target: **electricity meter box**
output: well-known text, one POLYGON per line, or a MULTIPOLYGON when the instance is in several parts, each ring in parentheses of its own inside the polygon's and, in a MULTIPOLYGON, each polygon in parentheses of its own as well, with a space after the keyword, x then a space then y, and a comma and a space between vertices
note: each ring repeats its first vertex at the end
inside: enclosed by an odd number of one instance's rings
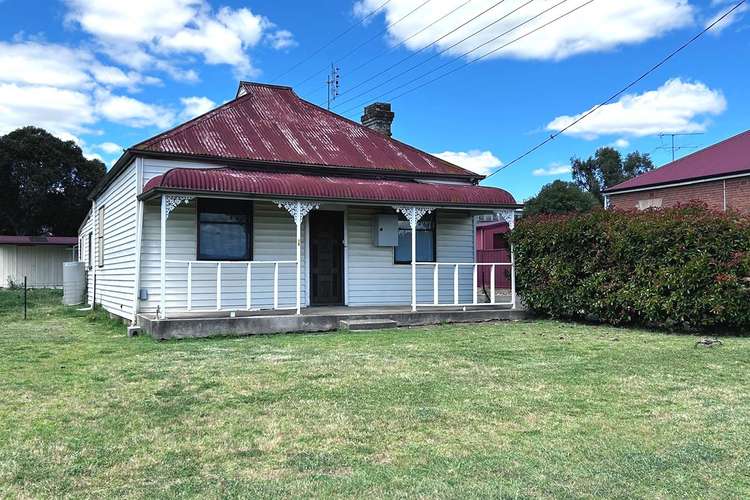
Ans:
POLYGON ((375 216, 373 226, 373 242, 375 246, 382 247, 394 247, 398 245, 398 219, 396 214, 379 214, 375 216))

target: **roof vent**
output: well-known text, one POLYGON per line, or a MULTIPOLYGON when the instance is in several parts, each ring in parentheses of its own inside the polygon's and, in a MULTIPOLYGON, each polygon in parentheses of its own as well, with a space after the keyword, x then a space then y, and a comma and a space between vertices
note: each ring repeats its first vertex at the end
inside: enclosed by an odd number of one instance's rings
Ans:
POLYGON ((395 116, 391 109, 391 104, 389 103, 376 102, 365 107, 364 112, 361 118, 361 123, 365 126, 382 134, 388 137, 391 137, 391 125, 395 116))

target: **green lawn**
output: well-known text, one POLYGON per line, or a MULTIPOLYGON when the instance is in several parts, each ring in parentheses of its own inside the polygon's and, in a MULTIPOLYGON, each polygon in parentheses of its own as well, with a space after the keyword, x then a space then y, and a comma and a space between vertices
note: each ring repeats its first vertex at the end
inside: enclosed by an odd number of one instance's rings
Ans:
POLYGON ((346 497, 560 497, 737 498, 750 496, 750 338, 727 337, 719 348, 694 348, 695 337, 543 321, 416 328, 368 333, 343 333, 159 342, 146 338, 126 338, 124 326, 57 306, 59 295, 35 291, 29 321, 21 321, 17 292, 1 292, 0 307, 0 498, 27 497, 301 496, 346 497))

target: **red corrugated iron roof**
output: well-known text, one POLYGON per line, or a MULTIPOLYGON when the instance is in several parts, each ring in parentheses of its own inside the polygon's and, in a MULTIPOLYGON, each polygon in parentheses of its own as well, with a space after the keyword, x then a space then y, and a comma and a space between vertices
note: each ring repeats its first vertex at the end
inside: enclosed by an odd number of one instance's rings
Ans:
POLYGON ((78 243, 77 237, 44 236, 0 236, 0 245, 48 245, 73 246, 78 243))
POLYGON ((393 139, 386 137, 362 125, 301 99, 291 88, 246 82, 242 82, 241 87, 245 94, 205 114, 134 146, 132 150, 172 154, 301 165, 358 168, 437 175, 465 176, 478 179, 483 177, 393 139))
POLYGON ((645 173, 605 190, 605 192, 611 192, 676 183, 742 173, 746 172, 750 173, 750 130, 749 130, 677 160, 652 171, 645 173))
POLYGON ((311 175, 296 173, 286 173, 226 168, 204 169, 176 168, 149 180, 144 189, 144 196, 148 196, 149 191, 160 189, 188 192, 232 193, 270 198, 298 198, 314 200, 335 200, 339 201, 405 203, 465 207, 500 207, 517 206, 516 201, 510 193, 498 188, 469 185, 443 184, 434 184, 422 182, 311 175))

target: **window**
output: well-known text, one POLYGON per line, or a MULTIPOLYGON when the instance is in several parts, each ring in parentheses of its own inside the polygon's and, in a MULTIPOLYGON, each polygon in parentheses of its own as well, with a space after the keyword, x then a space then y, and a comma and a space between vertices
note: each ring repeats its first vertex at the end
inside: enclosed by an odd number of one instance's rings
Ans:
POLYGON ((88 234, 87 243, 87 248, 86 252, 87 264, 88 269, 91 269, 93 264, 92 259, 92 243, 93 235, 90 231, 88 234))
POLYGON ((249 201, 233 200, 198 199, 198 260, 220 260, 235 261, 252 260, 252 205, 249 201))
MULTIPOLYGON (((421 218, 417 224, 416 245, 416 252, 417 262, 435 262, 436 233, 435 230, 435 214, 433 213, 421 218)), ((394 262, 397 264, 411 264, 411 228, 409 222, 403 215, 399 213, 398 230, 398 246, 394 248, 394 262)))
POLYGON ((105 207, 101 207, 98 211, 97 228, 97 262, 99 267, 103 267, 104 263, 104 227, 105 207))
POLYGON ((639 200, 637 207, 640 211, 646 210, 652 208, 661 208, 663 199, 661 198, 652 198, 650 199, 639 200))

